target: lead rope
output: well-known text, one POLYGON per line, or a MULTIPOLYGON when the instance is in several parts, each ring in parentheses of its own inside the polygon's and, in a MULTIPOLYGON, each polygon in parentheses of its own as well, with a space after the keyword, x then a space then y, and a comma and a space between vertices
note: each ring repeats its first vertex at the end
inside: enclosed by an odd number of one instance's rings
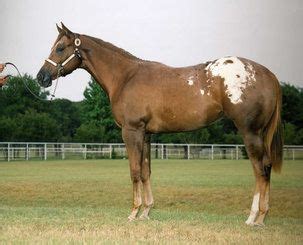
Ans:
MULTIPOLYGON (((24 79, 23 79, 21 74, 18 68, 17 67, 17 66, 10 62, 8 62, 4 63, 5 66, 9 65, 13 66, 16 70, 18 74, 18 75, 21 79, 26 89, 37 99, 43 101, 52 101, 55 96, 55 94, 59 78, 60 72, 60 70, 58 70, 57 78, 55 87, 53 93, 49 96, 51 96, 51 100, 44 99, 35 94, 26 83, 24 79)), ((11 77, 11 75, 7 75, 10 77, 11 77)))
POLYGON ((56 82, 55 85, 53 92, 50 96, 51 96, 51 100, 50 101, 54 100, 52 99, 55 98, 55 95, 58 83, 60 74, 61 73, 61 69, 58 69, 56 82))

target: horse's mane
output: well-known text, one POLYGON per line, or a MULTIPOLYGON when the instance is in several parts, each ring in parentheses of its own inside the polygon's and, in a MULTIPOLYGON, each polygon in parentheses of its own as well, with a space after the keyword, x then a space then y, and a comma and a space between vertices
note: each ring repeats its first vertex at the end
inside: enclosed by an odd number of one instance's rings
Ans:
POLYGON ((93 37, 85 35, 83 36, 85 36, 91 40, 92 40, 99 45, 101 45, 103 47, 112 51, 120 54, 127 58, 140 60, 139 58, 126 51, 125 50, 114 45, 108 42, 102 40, 98 38, 93 37))

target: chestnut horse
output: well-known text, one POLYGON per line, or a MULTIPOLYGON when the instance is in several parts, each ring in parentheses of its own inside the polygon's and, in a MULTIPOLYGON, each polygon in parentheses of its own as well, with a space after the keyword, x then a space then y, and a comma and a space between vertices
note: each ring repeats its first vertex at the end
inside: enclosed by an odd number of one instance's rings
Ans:
POLYGON ((154 133, 190 131, 206 126, 224 115, 232 120, 243 137, 248 154, 253 166, 256 182, 251 211, 246 223, 250 225, 262 225, 269 208, 269 195, 271 168, 279 172, 282 165, 282 143, 280 114, 281 110, 281 90, 277 79, 274 74, 261 65, 247 59, 235 57, 228 57, 209 62, 187 67, 175 68, 156 62, 142 60, 111 44, 90 36, 74 33, 62 24, 62 28, 57 25, 59 34, 51 50, 51 54, 37 75, 37 79, 40 85, 44 87, 50 86, 53 80, 60 76, 66 76, 79 67, 88 71, 106 92, 110 101, 115 122, 122 128, 122 136, 127 149, 130 167, 130 173, 133 186, 133 207, 128 219, 135 220, 142 204, 141 189, 143 185, 143 192, 144 208, 139 219, 148 219, 150 210, 154 203, 151 188, 150 177, 151 173, 150 144, 150 135, 154 133))

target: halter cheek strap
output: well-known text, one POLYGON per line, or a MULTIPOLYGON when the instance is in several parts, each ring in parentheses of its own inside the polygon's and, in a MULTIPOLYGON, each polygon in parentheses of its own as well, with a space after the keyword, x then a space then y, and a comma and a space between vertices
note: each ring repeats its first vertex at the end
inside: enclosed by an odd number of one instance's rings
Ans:
POLYGON ((48 62, 59 69, 60 70, 64 69, 64 66, 70 62, 74 57, 77 57, 81 59, 81 55, 79 50, 78 48, 81 44, 81 40, 79 38, 75 38, 75 39, 74 43, 76 47, 74 51, 75 52, 71 54, 65 61, 60 64, 61 63, 56 63, 56 62, 50 59, 49 58, 44 61, 48 62))

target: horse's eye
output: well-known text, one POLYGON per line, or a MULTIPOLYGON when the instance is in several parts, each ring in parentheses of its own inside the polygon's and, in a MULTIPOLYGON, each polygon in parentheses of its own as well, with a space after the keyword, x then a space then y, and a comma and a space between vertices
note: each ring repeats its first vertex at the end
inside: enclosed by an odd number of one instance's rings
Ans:
POLYGON ((64 46, 58 46, 56 49, 57 54, 58 53, 60 53, 64 50, 64 46))

